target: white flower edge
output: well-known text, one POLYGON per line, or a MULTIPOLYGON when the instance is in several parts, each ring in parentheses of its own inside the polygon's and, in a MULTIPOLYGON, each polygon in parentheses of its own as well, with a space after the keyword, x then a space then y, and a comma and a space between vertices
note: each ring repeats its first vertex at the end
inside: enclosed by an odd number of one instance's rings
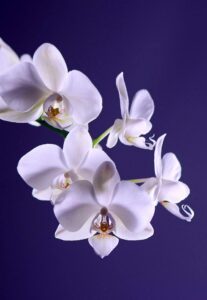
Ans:
MULTIPOLYGON (((41 104, 43 103, 39 102, 34 105, 27 111, 23 112, 19 112, 10 108, 5 102, 3 98, 1 96, 0 98, 0 119, 6 121, 18 123, 28 123, 31 125, 36 126, 40 125, 34 121, 39 118, 42 115, 43 111, 41 104)), ((7 72, 13 67, 21 62, 26 61, 32 61, 31 57, 27 54, 25 54, 20 57, 16 54, 14 50, 0 38, 0 64, 1 66, 0 75, 6 73, 7 72)))
POLYGON ((174 215, 183 220, 190 222, 194 216, 194 212, 190 206, 186 205, 182 205, 182 212, 179 208, 177 204, 187 198, 190 193, 189 187, 184 183, 179 180, 181 176, 181 166, 179 161, 174 153, 166 153, 162 158, 162 150, 163 144, 166 134, 159 137, 156 143, 154 154, 154 161, 155 177, 150 178, 146 180, 142 187, 145 190, 149 193, 155 204, 160 203, 170 212, 174 215))
POLYGON ((134 97, 129 111, 129 100, 126 85, 124 79, 123 72, 117 76, 116 80, 116 84, 119 94, 120 102, 120 106, 122 119, 116 119, 112 127, 108 137, 107 143, 107 147, 110 148, 114 147, 117 143, 119 139, 123 144, 131 146, 135 146, 139 148, 145 149, 152 150, 155 144, 155 142, 152 138, 147 142, 143 135, 147 134, 151 130, 152 126, 150 120, 154 112, 154 103, 152 98, 148 91, 143 89, 137 92, 134 97))

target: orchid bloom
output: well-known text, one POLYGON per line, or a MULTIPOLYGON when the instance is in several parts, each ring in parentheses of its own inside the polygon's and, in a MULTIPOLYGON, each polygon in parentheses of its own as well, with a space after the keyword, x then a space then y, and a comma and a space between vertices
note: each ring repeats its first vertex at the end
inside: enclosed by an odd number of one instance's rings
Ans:
POLYGON ((149 192, 156 204, 159 202, 170 212, 179 218, 190 222, 194 215, 193 210, 187 205, 181 205, 183 212, 184 210, 185 215, 181 214, 180 210, 177 204, 183 200, 189 195, 190 191, 188 186, 179 180, 181 176, 181 167, 180 163, 174 153, 166 153, 162 159, 161 155, 163 143, 165 138, 166 134, 163 134, 157 141, 154 154, 154 159, 155 177, 149 178, 145 182, 142 186, 145 190, 149 192))
POLYGON ((152 126, 150 120, 153 114, 154 110, 154 103, 148 91, 146 90, 141 90, 136 93, 132 102, 131 107, 129 112, 129 100, 127 91, 123 75, 123 73, 121 73, 117 76, 116 83, 119 94, 121 113, 122 119, 116 119, 108 137, 107 143, 107 147, 111 148, 115 146, 119 139, 123 144, 127 145, 131 145, 135 146, 139 148, 152 150, 154 146, 155 142, 152 138, 148 139, 152 142, 146 142, 146 139, 142 135, 146 134, 151 130, 152 126))
MULTIPOLYGON (((42 113, 42 108, 40 108, 35 111, 37 115, 34 115, 34 109, 24 112, 19 112, 10 108, 9 107, 5 102, 3 98, 1 96, 0 99, 0 119, 7 121, 13 122, 22 123, 28 122, 33 125, 37 125, 38 124, 34 122, 30 123, 30 121, 35 121, 42 113)), ((30 61, 31 59, 29 55, 27 54, 22 55, 19 59, 18 55, 11 49, 12 48, 8 45, 0 38, 0 67, 1 65, 0 74, 4 74, 8 71, 13 67, 21 62, 26 61, 30 61)))
POLYGON ((35 148, 22 157, 20 160, 17 168, 20 175, 27 184, 33 188, 33 196, 40 200, 49 200, 54 203, 58 195, 65 190, 70 189, 72 184, 77 180, 82 179, 92 180, 92 178, 96 169, 103 161, 110 160, 108 156, 103 150, 92 148, 92 140, 87 130, 83 127, 77 126, 68 134, 64 142, 63 149, 53 144, 49 144, 41 145, 35 148))
POLYGON ((32 62, 24 61, 15 65, 6 72, 0 75, 0 94, 10 109, 26 114, 30 113, 26 121, 33 121, 41 117, 45 119, 50 124, 55 127, 62 129, 69 130, 72 125, 84 125, 86 126, 100 114, 102 107, 102 98, 98 91, 89 79, 82 73, 76 70, 68 72, 67 66, 63 57, 57 48, 53 44, 45 43, 38 48, 34 54, 32 62))
POLYGON ((154 213, 154 205, 147 193, 142 188, 131 182, 127 181, 121 181, 118 173, 113 163, 106 160, 100 165, 95 173, 92 183, 86 180, 76 181, 71 187, 70 191, 64 191, 57 199, 54 206, 54 212, 60 224, 55 234, 56 238, 69 241, 87 239, 98 255, 102 258, 108 255, 118 244, 119 238, 127 240, 142 240, 148 238, 153 235, 153 229, 150 223, 154 213))

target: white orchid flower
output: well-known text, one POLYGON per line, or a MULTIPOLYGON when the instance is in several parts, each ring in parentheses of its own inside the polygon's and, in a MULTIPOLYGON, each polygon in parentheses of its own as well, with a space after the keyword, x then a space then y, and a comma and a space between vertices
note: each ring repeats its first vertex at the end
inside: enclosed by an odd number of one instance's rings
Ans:
POLYGON ((89 243, 94 249, 97 254, 102 258, 108 255, 118 244, 119 238, 127 240, 142 240, 148 238, 153 235, 153 229, 150 223, 154 213, 154 205, 147 193, 142 188, 131 182, 127 181, 121 181, 118 173, 113 163, 105 161, 99 166, 93 178, 93 183, 86 180, 81 180, 74 183, 69 191, 65 191, 58 197, 54 207, 54 212, 60 224, 55 234, 56 238, 72 241, 75 240, 89 239, 89 243))
POLYGON ((181 207, 185 214, 183 215, 180 210, 177 204, 183 200, 189 195, 190 191, 189 187, 185 184, 179 180, 181 176, 181 167, 180 163, 174 153, 166 153, 162 159, 161 155, 163 143, 165 138, 166 134, 165 134, 158 138, 156 145, 154 155, 154 159, 155 177, 150 178, 146 180, 142 187, 147 191, 148 191, 155 202, 155 204, 160 203, 170 212, 179 218, 190 222, 194 215, 193 210, 187 205, 182 205, 181 207))
POLYGON ((29 120, 34 121, 43 114, 44 119, 53 126, 62 129, 69 130, 71 125, 77 124, 86 126, 100 114, 102 107, 102 98, 98 91, 89 79, 82 73, 76 70, 68 72, 67 66, 63 57, 57 48, 51 44, 45 43, 38 48, 34 54, 32 62, 25 61, 18 64, 11 68, 8 72, 4 73, 0 76, 0 94, 8 106, 15 111, 25 113, 31 112, 29 120))
POLYGON ((132 145, 144 149, 153 149, 155 142, 152 138, 148 140, 151 142, 146 142, 146 140, 143 136, 151 130, 152 126, 150 120, 153 114, 154 110, 154 103, 148 91, 146 90, 141 90, 136 93, 132 102, 131 107, 129 112, 129 100, 127 91, 123 75, 123 73, 121 73, 117 76, 116 83, 119 94, 121 113, 122 119, 116 119, 108 137, 107 143, 107 147, 111 148, 115 146, 119 139, 123 144, 128 145, 132 145))
MULTIPOLYGON (((34 109, 36 109, 36 107, 28 111, 24 112, 19 112, 10 108, 9 107, 5 102, 3 98, 1 96, 0 98, 0 119, 6 121, 21 123, 26 123, 32 121, 31 125, 36 125, 37 127, 37 122, 33 121, 35 120, 41 115, 43 111, 42 108, 37 109, 36 111, 36 115, 34 115, 34 109)), ((8 45, 0 38, 0 64, 1 68, 0 71, 0 75, 2 74, 6 74, 11 68, 23 61, 31 61, 31 57, 27 54, 25 54, 20 57, 14 52, 12 48, 8 45)))
POLYGON ((40 200, 49 200, 54 203, 58 195, 65 190, 70 188, 72 183, 79 179, 83 179, 92 180, 94 173, 97 168, 103 161, 110 160, 108 156, 103 150, 92 148, 92 140, 87 130, 83 127, 79 127, 77 126, 68 134, 64 142, 63 149, 53 144, 49 144, 41 145, 35 148, 22 157, 19 162, 17 168, 20 175, 27 184, 33 188, 33 196, 40 200))

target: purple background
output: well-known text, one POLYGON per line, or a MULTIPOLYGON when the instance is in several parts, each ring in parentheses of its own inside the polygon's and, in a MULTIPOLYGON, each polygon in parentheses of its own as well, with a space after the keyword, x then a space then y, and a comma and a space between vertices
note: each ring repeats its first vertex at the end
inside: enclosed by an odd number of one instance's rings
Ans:
MULTIPOLYGON (((99 119, 91 124, 91 132, 94 138, 109 127, 120 114, 118 96, 115 85, 115 77, 123 70, 131 99, 138 89, 147 88, 153 96, 156 107, 152 121, 154 126, 152 131, 157 137, 164 132, 168 133, 163 152, 174 151, 181 161, 183 168, 182 180, 190 186, 191 194, 186 202, 194 208, 196 216, 192 223, 181 221, 159 206, 152 222, 155 229, 155 235, 146 241, 136 242, 120 241, 119 245, 110 256, 102 260, 94 254, 87 241, 75 242, 62 242, 53 237, 57 224, 51 205, 32 198, 31 191, 16 173, 16 166, 19 158, 33 147, 46 143, 57 143, 62 146, 62 138, 44 128, 38 129, 31 126, 0 122, 1 146, 1 174, 0 178, 1 204, 0 214, 1 226, 1 275, 0 286, 1 300, 11 300, 122 299, 142 300, 155 299, 200 299, 207 299, 207 246, 206 135, 207 81, 207 11, 204 1, 101 1, 6 1, 0 8, 0 35, 20 54, 27 52, 32 54, 42 42, 53 42, 62 52, 70 69, 77 69, 85 72, 98 88, 104 98, 104 108, 99 119)), ((107 151, 114 160, 123 179, 153 176, 153 153, 119 144, 116 148, 107 151)))

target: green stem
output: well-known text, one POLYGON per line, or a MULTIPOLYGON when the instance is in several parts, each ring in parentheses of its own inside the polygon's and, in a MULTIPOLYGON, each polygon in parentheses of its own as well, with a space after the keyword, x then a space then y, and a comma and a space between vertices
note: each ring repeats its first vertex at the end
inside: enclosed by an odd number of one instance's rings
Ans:
POLYGON ((109 128, 98 137, 97 138, 93 140, 93 147, 94 147, 100 143, 106 136, 107 138, 107 136, 110 132, 112 127, 109 128))
POLYGON ((62 136, 62 137, 66 138, 66 137, 68 133, 67 131, 56 128, 53 127, 43 120, 42 119, 38 119, 37 122, 43 126, 46 127, 62 136))
POLYGON ((146 178, 142 178, 140 179, 131 179, 128 181, 135 183, 143 183, 148 179, 146 178))

